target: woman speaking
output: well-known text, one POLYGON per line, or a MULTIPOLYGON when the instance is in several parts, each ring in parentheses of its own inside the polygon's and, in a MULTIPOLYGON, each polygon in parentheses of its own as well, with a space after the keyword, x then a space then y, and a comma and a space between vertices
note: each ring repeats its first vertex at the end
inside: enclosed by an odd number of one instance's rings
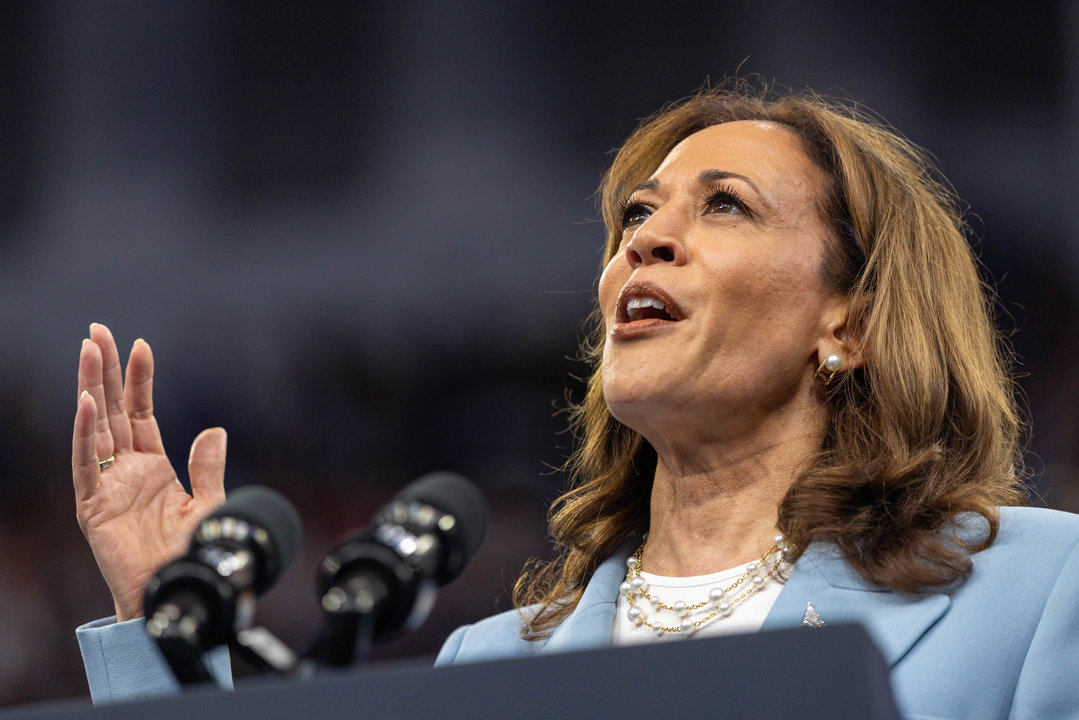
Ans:
MULTIPOLYGON (((1003 342, 991 319, 992 300, 967 241, 958 203, 923 152, 878 122, 812 94, 770 95, 737 83, 704 91, 647 119, 622 146, 600 187, 607 240, 593 329, 583 347, 593 366, 587 394, 572 415, 578 443, 568 467, 573 484, 551 510, 551 531, 559 550, 553 561, 528 568, 516 585, 518 609, 455 631, 437 661, 455 663, 604 646, 853 621, 864 623, 886 657, 900 709, 911 717, 1048 718, 1079 714, 1079 520, 1063 513, 1015 507, 1023 500, 1020 428, 1003 342)), ((160 666, 123 659, 151 648, 138 622, 144 582, 160 565, 182 552, 195 523, 223 499, 224 431, 207 430, 194 441, 189 464, 193 497, 183 490, 165 456, 152 414, 150 349, 136 341, 123 383, 116 346, 105 327, 94 325, 81 353, 73 461, 78 517, 116 602, 117 618, 92 623, 78 631, 95 698, 153 691, 162 686, 160 666)))

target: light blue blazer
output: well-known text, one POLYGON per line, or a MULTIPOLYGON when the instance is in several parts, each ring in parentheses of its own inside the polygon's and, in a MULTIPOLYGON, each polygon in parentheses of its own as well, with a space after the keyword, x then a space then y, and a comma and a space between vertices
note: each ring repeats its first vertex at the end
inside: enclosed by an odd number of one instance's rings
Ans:
MULTIPOLYGON (((1034 719, 1079 718, 1079 516, 1044 509, 1003 508, 997 541, 988 549, 973 556, 974 572, 960 586, 916 596, 879 588, 866 582, 841 559, 833 546, 813 545, 800 557, 761 630, 799 627, 810 602, 824 623, 859 622, 867 628, 890 666, 894 692, 901 712, 907 718, 1034 719)), ((575 611, 544 641, 528 642, 519 639, 520 615, 514 610, 459 629, 448 638, 437 660, 437 665, 604 647, 610 644, 619 583, 623 580, 629 548, 600 564, 575 611)))
MULTIPOLYGON (((866 627, 886 657, 899 709, 907 718, 1036 719, 1079 718, 1079 516, 1044 509, 1002 508, 1001 528, 994 546, 973 556, 974 568, 970 578, 960 585, 921 595, 908 595, 872 586, 850 569, 832 545, 813 545, 800 557, 761 630, 800 626, 810 602, 824 623, 859 622, 866 627)), ((519 638, 520 615, 513 610, 461 628, 450 635, 435 663, 441 665, 596 648, 610 645, 618 587, 624 576, 628 547, 599 566, 575 610, 545 641, 527 642, 519 638)), ((115 624, 100 621, 79 629, 78 634, 95 703, 165 692, 177 689, 138 622, 115 624)))

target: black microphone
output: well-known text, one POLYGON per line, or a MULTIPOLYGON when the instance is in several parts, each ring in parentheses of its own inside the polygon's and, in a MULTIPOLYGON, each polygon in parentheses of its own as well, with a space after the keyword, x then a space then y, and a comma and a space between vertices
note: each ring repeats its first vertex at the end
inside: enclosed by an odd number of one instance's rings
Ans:
POLYGON ((319 581, 325 624, 304 657, 324 665, 341 666, 364 661, 372 640, 383 640, 412 629, 425 620, 434 604, 436 588, 456 578, 476 553, 487 530, 488 507, 480 490, 465 478, 451 473, 429 474, 406 487, 376 515, 370 527, 331 551, 320 564, 319 581))
POLYGON ((154 638, 181 683, 209 681, 210 676, 200 655, 215 646, 235 641, 236 635, 250 627, 255 612, 255 597, 272 587, 299 550, 303 526, 294 507, 280 494, 265 487, 249 486, 233 492, 223 504, 200 523, 192 538, 187 555, 163 567, 147 583, 144 602, 147 632, 154 638))

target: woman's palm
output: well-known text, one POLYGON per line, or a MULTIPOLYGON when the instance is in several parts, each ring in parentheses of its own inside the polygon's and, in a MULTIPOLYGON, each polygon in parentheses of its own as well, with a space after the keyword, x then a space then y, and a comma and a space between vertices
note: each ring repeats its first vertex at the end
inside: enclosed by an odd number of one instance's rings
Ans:
POLYGON ((116 345, 107 327, 91 325, 91 338, 84 341, 79 366, 79 400, 74 429, 72 462, 78 520, 114 598, 118 620, 141 616, 144 585, 157 568, 184 553, 196 524, 224 500, 225 431, 220 428, 206 429, 194 440, 188 465, 193 494, 187 494, 165 454, 152 408, 153 357, 148 345, 140 339, 133 346, 127 368, 126 382, 122 379, 116 345), (100 470, 100 462, 115 457, 112 464, 100 470))

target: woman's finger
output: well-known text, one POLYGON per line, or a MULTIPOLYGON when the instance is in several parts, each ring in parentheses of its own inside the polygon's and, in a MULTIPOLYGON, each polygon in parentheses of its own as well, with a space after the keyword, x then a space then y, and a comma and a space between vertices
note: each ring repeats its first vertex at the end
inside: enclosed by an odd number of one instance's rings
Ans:
POLYGON ((126 381, 124 387, 124 400, 131 427, 133 449, 140 452, 164 453, 164 447, 158 426, 153 414, 153 400, 152 396, 154 367, 152 352, 149 345, 141 338, 136 340, 132 348, 126 372, 126 381))
POLYGON ((100 349, 102 358, 102 376, 105 404, 102 411, 108 423, 113 438, 115 451, 127 451, 132 449, 132 429, 124 406, 123 393, 123 378, 117 346, 110 330, 104 324, 92 323, 90 327, 90 337, 100 349))
POLYGON ((192 493, 195 498, 215 504, 219 504, 225 500, 224 481, 227 441, 227 432, 222 428, 218 427, 204 430, 193 441, 189 458, 188 467, 192 493))
POLYGON ((95 400, 89 392, 83 391, 79 398, 74 425, 72 447, 72 471, 76 502, 80 503, 90 498, 97 490, 100 480, 99 459, 96 450, 96 430, 97 412, 95 400))
MULTIPOLYGON (((90 339, 84 339, 80 353, 78 376, 79 394, 85 391, 94 398, 96 408, 106 408, 102 375, 102 359, 100 347, 90 339)), ((95 412, 96 453, 104 459, 113 455, 115 446, 108 419, 103 412, 95 412)))

